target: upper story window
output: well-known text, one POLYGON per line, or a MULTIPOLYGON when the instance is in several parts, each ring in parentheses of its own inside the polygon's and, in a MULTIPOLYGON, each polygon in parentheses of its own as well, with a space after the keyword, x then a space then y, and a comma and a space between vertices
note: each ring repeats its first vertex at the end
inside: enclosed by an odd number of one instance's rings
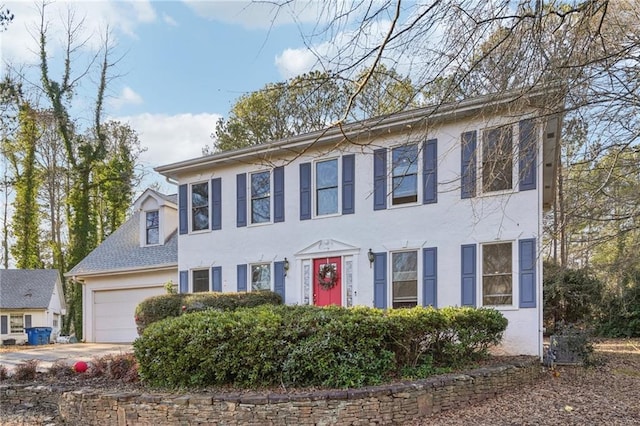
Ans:
POLYGON ((321 161, 317 162, 315 167, 316 205, 316 215, 318 216, 338 213, 338 184, 339 180, 338 173, 338 159, 330 159, 332 160, 321 161))
POLYGON ((265 171, 251 174, 251 224, 271 222, 271 177, 269 171, 265 171))
POLYGON ((417 251, 408 251, 404 252, 392 252, 392 308, 398 308, 413 307, 417 305, 417 298, 418 274, 417 270, 418 262, 418 258, 417 251))
POLYGON ((191 230, 194 231, 205 230, 209 228, 209 186, 208 182, 204 182, 191 185, 191 207, 192 211, 191 230))
POLYGON ((210 290, 209 281, 209 269, 204 269, 202 270, 193 270, 193 292, 206 292, 210 290))
POLYGON ((159 244, 159 213, 158 209, 153 211, 146 211, 146 223, 145 227, 146 231, 146 244, 149 245, 159 244))
POLYGON ((513 145, 512 126, 509 125, 488 130, 483 133, 482 152, 482 188, 483 192, 491 192, 513 189, 513 145))
POLYGON ((512 305, 513 301, 512 254, 512 242, 502 243, 486 244, 482 246, 482 304, 494 306, 501 305, 512 305))
POLYGON ((251 291, 267 290, 271 290, 271 265, 268 263, 262 263, 260 264, 255 264, 251 265, 251 291))
POLYGON ((417 202, 418 198, 418 156, 419 152, 418 145, 408 145, 394 148, 391 155, 392 181, 392 205, 397 205, 417 202))

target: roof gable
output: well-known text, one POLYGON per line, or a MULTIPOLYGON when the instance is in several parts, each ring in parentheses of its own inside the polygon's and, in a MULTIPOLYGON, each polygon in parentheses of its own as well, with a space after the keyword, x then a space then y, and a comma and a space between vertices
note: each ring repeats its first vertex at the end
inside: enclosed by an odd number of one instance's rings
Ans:
POLYGON ((55 288, 60 285, 59 271, 55 270, 34 270, 8 269, 6 270, 0 270, 0 308, 5 309, 45 309, 49 306, 55 288))

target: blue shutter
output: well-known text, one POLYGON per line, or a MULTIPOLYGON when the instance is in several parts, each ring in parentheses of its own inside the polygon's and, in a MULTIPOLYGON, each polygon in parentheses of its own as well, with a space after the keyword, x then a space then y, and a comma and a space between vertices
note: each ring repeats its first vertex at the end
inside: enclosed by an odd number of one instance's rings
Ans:
POLYGON ((462 133, 461 166, 461 198, 470 198, 476 195, 476 145, 477 131, 462 133))
POLYGON ((274 178, 274 222, 285 222, 285 210, 284 167, 276 167, 273 172, 274 178))
POLYGON ((520 121, 519 126, 519 191, 536 189, 537 165, 537 139, 535 129, 535 125, 532 119, 520 121))
POLYGON ((32 316, 29 314, 25 315, 24 316, 24 328, 31 328, 32 326, 32 316))
POLYGON ((274 263, 274 292, 280 295, 282 298, 283 303, 285 303, 285 271, 284 267, 285 261, 279 261, 274 263))
POLYGON ((387 309, 387 252, 381 252, 379 253, 374 253, 374 305, 376 308, 387 309))
POLYGON ((437 307, 437 247, 423 248, 423 306, 430 306, 437 307))
POLYGON ((476 244, 471 244, 469 245, 462 245, 461 250, 461 306, 476 306, 476 244))
POLYGON ((386 148, 374 150, 374 210, 381 210, 386 209, 387 189, 387 152, 386 148))
POLYGON ((8 318, 6 315, 2 315, 1 317, 0 315, 0 334, 9 334, 8 331, 8 318))
POLYGON ((217 292, 221 292, 222 290, 222 268, 221 266, 211 267, 212 285, 212 291, 217 292))
POLYGON ((179 274, 179 292, 182 293, 188 293, 189 291, 189 276, 188 271, 180 271, 179 274))
POLYGON ((247 225, 247 199, 246 174, 242 173, 237 175, 237 204, 236 208, 237 218, 237 227, 243 227, 247 225))
POLYGON ((427 140, 423 145, 423 204, 436 203, 437 201, 437 139, 427 140))
POLYGON ((247 289, 247 265, 245 264, 238 264, 237 267, 237 291, 239 292, 248 290, 247 289))
POLYGON ((519 240, 519 308, 536 308, 536 238, 519 240))
POLYGON ((300 166, 300 220, 306 220, 311 219, 311 201, 312 197, 311 190, 311 163, 301 163, 300 166))
POLYGON ((188 195, 187 186, 188 185, 184 184, 179 186, 178 206, 179 214, 179 234, 188 234, 188 195))
POLYGON ((355 155, 353 154, 342 156, 342 214, 353 214, 355 210, 355 155))
POLYGON ((216 178, 211 180, 212 194, 212 213, 211 230, 221 230, 221 216, 222 212, 221 193, 221 178, 216 178))

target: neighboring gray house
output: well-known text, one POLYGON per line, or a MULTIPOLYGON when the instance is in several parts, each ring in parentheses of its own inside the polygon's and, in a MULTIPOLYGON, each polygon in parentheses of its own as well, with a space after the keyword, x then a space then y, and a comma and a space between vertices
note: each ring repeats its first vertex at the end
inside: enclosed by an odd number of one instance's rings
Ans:
POLYGON ((19 344, 27 341, 27 335, 24 328, 37 327, 52 327, 51 339, 54 339, 59 333, 63 315, 66 313, 62 286, 59 271, 42 269, 34 270, 8 269, 0 271, 0 341, 13 340, 19 344))
POLYGON ((165 284, 170 281, 177 283, 177 204, 176 195, 166 195, 148 188, 134 203, 134 213, 127 221, 64 276, 79 281, 83 286, 83 339, 88 342, 132 342, 137 336, 134 314, 136 306, 147 297, 165 293, 165 284))

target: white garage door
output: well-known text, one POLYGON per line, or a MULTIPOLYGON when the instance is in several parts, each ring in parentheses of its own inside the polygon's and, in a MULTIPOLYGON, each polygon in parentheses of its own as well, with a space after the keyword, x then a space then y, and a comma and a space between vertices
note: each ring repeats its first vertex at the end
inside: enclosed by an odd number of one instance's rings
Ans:
POLYGON ((134 318, 136 306, 145 298, 166 293, 163 287, 153 287, 119 290, 94 291, 94 298, 93 316, 94 338, 94 342, 127 343, 132 342, 138 337, 134 318))

